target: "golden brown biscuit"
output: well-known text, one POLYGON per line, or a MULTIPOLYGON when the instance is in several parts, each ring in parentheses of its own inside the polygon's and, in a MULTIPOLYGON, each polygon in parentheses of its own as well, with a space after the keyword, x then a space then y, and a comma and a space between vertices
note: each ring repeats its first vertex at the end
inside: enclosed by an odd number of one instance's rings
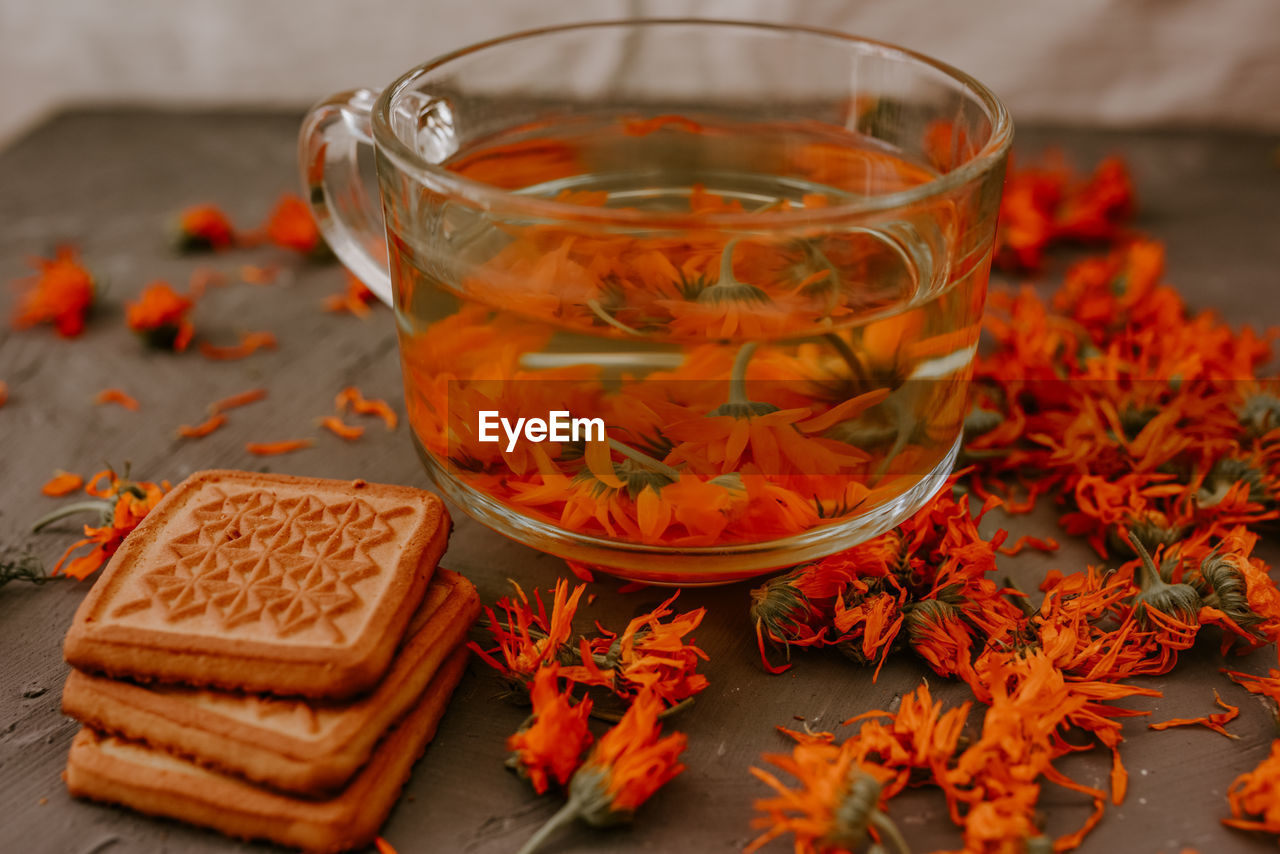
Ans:
POLYGON ((65 660, 80 669, 140 679, 315 697, 346 698, 369 688, 382 677, 447 543, 450 519, 441 501, 432 494, 407 487, 230 471, 206 471, 193 475, 170 492, 123 543, 79 608, 64 645, 65 660))
POLYGON ((148 814, 168 817, 211 828, 237 838, 264 839, 314 852, 336 852, 369 844, 388 815, 415 762, 433 736, 451 694, 466 668, 468 651, 461 647, 443 664, 417 704, 377 747, 368 763, 339 795, 327 801, 304 800, 259 788, 236 777, 221 774, 156 749, 82 728, 73 741, 65 779, 72 795, 128 806, 148 814))
POLYGON ((380 736, 416 701, 443 660, 462 640, 481 609, 474 585, 457 573, 439 568, 389 671, 373 692, 345 704, 232 693, 175 686, 148 686, 72 671, 63 692, 63 712, 97 730, 117 734, 274 788, 313 798, 341 788, 368 758, 380 736))

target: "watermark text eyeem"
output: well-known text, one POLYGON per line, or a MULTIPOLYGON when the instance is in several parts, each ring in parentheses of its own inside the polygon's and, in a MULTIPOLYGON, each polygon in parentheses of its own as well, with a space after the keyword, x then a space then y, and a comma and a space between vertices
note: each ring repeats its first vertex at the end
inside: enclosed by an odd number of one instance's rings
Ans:
POLYGON ((506 452, 512 452, 521 437, 530 443, 553 442, 577 442, 606 441, 605 424, 603 418, 573 418, 568 410, 549 411, 546 419, 536 417, 508 419, 495 410, 480 410, 478 414, 478 428, 477 437, 480 442, 501 442, 498 432, 500 426, 507 439, 506 452))

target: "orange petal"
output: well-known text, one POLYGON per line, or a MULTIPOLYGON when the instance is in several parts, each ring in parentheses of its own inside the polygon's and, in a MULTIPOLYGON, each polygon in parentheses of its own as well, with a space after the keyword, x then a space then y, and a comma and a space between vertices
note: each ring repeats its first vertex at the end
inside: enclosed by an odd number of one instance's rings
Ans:
POLYGON ((256 388, 227 397, 212 403, 209 408, 210 413, 214 415, 262 400, 267 396, 267 390, 263 388, 256 388))
POLYGON ((54 477, 42 486, 41 491, 44 495, 52 497, 59 497, 67 495, 81 488, 84 483, 83 478, 78 475, 61 470, 57 470, 54 477))
POLYGON ((831 408, 821 415, 797 424, 797 428, 803 432, 812 434, 822 432, 839 422, 855 418, 864 411, 880 403, 891 393, 888 388, 880 388, 857 396, 831 408))
POLYGON ((139 405, 136 399, 126 393, 120 389, 115 387, 104 389, 97 394, 94 399, 95 404, 100 405, 111 403, 117 404, 129 410, 134 411, 139 410, 139 405))
POLYGON ((276 349, 277 341, 273 333, 263 331, 244 333, 241 337, 241 341, 238 345, 230 346, 218 346, 202 340, 199 345, 199 350, 202 355, 211 360, 219 361, 236 360, 244 358, 261 349, 276 349))
POLYGON ((224 425, 228 420, 225 415, 219 413, 212 416, 200 424, 195 426, 183 425, 177 429, 177 435, 182 438, 202 438, 212 433, 224 425))
POLYGON ((612 458, 609 444, 604 441, 587 441, 584 459, 588 469, 600 482, 613 489, 622 489, 626 484, 617 476, 612 458))
POLYGON ((341 390, 335 398, 335 407, 339 413, 345 412, 348 407, 358 414, 374 414, 382 418, 388 430, 394 430, 398 422, 398 418, 395 412, 385 401, 378 399, 366 399, 357 387, 351 386, 341 390))
POLYGON ((287 440, 265 443, 259 443, 249 442, 244 446, 249 453, 259 456, 271 456, 284 454, 310 447, 315 443, 310 439, 297 439, 295 440, 287 440))
POLYGON ((341 419, 336 416, 327 416, 320 419, 319 423, 324 427, 339 437, 348 441, 352 441, 360 438, 365 433, 365 428, 360 426, 345 424, 341 419))

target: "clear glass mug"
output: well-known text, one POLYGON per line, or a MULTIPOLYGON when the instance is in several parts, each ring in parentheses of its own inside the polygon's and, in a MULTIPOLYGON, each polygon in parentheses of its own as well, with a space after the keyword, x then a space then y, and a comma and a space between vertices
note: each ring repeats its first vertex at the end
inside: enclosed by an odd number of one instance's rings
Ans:
POLYGON ((636 580, 689 584, 726 582, 833 553, 887 530, 918 509, 947 479, 959 449, 1012 127, 1005 108, 984 86, 954 68, 894 46, 815 29, 729 22, 645 20, 586 24, 523 33, 466 48, 412 69, 379 95, 366 89, 340 94, 312 108, 301 133, 303 180, 325 236, 347 266, 396 311, 408 414, 419 455, 437 486, 466 512, 517 541, 636 580), (366 193, 358 158, 359 144, 373 146, 382 218, 366 193))

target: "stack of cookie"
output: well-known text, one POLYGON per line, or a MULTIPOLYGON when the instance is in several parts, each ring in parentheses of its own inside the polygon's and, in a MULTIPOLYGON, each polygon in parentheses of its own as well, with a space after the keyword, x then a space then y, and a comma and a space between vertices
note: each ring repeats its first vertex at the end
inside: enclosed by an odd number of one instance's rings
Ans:
POLYGON ((449 517, 438 497, 409 488, 226 471, 197 473, 174 489, 123 544, 78 610, 63 649, 73 669, 64 689, 63 710, 85 724, 73 741, 65 779, 72 794, 191 822, 244 838, 263 838, 311 851, 338 851, 370 843, 395 802, 414 762, 426 747, 467 662, 462 638, 480 610, 475 588, 460 575, 435 567, 448 539, 449 517))

